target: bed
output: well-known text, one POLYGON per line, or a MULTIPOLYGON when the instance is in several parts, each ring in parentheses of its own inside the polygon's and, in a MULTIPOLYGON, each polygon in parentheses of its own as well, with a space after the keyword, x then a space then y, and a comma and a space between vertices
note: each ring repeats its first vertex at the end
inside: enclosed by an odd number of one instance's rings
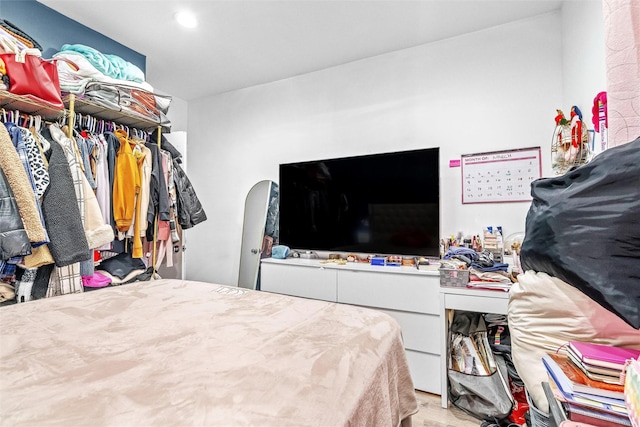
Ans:
POLYGON ((398 324, 386 314, 369 309, 193 281, 161 279, 52 298, 0 308, 0 359, 2 370, 0 381, 0 426, 56 425, 67 426, 215 426, 394 426, 411 424, 411 417, 418 409, 398 324))

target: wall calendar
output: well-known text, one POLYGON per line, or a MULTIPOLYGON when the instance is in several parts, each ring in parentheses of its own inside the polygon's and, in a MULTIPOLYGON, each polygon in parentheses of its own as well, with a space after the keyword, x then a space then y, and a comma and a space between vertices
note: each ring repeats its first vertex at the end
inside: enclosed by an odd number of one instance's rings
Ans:
POLYGON ((535 147, 521 149, 464 155, 461 158, 462 188, 462 204, 481 203, 514 202, 531 201, 530 188, 531 182, 540 178, 542 173, 541 152, 541 147, 535 147))

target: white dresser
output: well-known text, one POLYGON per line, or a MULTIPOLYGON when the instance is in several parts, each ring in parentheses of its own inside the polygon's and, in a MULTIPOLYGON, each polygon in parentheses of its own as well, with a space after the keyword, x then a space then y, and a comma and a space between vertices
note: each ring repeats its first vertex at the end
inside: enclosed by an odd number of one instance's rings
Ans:
POLYGON ((268 258, 262 260, 260 280, 262 291, 369 307, 385 312, 397 320, 401 327, 408 361, 415 388, 424 391, 441 395, 441 342, 442 338, 439 275, 437 271, 420 271, 413 267, 387 266, 373 266, 362 263, 349 263, 345 265, 321 264, 319 260, 297 259, 276 259, 268 258))

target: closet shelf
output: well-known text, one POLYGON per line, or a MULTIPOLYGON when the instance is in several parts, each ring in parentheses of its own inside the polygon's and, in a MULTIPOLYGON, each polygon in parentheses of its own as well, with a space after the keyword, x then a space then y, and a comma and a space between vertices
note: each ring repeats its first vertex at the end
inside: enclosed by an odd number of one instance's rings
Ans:
MULTIPOLYGON (((144 118, 132 113, 111 109, 95 102, 80 98, 76 96, 74 103, 73 112, 90 115, 96 118, 105 120, 147 131, 156 129, 161 123, 144 118)), ((68 114, 70 106, 70 99, 71 95, 67 95, 62 98, 64 105, 66 109, 54 107, 44 102, 35 100, 25 96, 16 95, 4 90, 0 90, 0 107, 8 111, 17 110, 24 114, 39 115, 45 120, 55 121, 68 114)))
MULTIPOLYGON (((148 119, 146 119, 135 114, 108 108, 98 103, 75 96, 73 111, 76 113, 87 114, 99 119, 105 120, 147 131, 158 127, 161 123, 148 119)), ((71 101, 70 102, 71 95, 67 95, 63 97, 63 102, 66 108, 69 109, 71 101)))
POLYGON ((46 120, 56 120, 65 114, 65 110, 51 106, 43 102, 37 101, 25 96, 16 95, 4 90, 0 90, 0 106, 6 110, 18 110, 22 113, 34 115, 39 115, 46 120))

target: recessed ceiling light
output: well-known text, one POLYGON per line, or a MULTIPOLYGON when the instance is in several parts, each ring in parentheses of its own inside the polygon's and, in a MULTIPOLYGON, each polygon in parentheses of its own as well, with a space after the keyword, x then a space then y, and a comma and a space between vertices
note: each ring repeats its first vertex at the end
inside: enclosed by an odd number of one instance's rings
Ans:
POLYGON ((186 28, 193 28, 197 27, 198 23, 196 18, 194 14, 188 11, 182 11, 175 13, 174 18, 180 25, 186 28))

